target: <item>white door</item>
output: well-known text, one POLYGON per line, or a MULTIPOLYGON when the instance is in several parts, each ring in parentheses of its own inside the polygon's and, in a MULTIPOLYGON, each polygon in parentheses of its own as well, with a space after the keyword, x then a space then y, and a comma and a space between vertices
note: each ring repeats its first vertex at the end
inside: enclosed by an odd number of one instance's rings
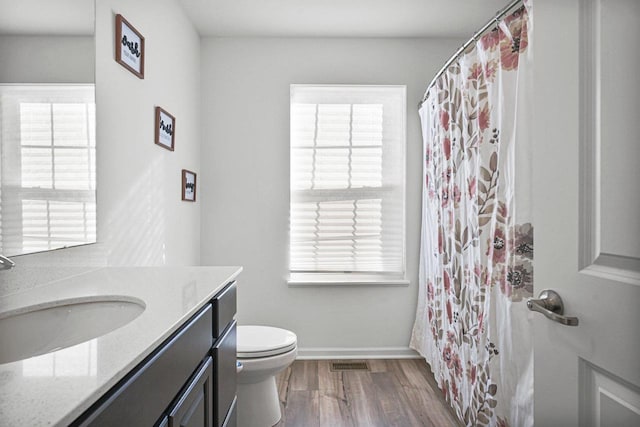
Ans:
POLYGON ((557 291, 564 301, 566 315, 579 317, 579 326, 564 326, 536 313, 531 313, 534 323, 535 426, 640 426, 640 0, 534 0, 534 151, 535 293, 548 288, 557 291))

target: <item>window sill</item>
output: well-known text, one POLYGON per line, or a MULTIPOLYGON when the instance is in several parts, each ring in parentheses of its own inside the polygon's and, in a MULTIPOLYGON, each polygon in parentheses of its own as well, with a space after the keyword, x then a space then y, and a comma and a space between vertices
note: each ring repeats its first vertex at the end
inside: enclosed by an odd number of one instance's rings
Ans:
POLYGON ((359 274, 331 274, 309 273, 292 273, 287 280, 288 286, 293 287, 318 286, 408 286, 411 282, 403 276, 391 275, 359 274))

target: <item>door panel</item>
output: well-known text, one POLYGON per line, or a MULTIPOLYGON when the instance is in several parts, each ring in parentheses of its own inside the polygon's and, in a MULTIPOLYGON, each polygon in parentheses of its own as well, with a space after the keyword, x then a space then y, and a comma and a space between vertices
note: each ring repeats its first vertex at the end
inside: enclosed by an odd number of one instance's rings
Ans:
POLYGON ((623 48, 624 40, 640 42, 640 3, 636 0, 602 0, 585 2, 585 7, 594 19, 583 24, 583 34, 591 35, 594 54, 590 66, 599 68, 600 78, 592 80, 591 84, 600 85, 600 99, 592 105, 599 108, 601 117, 600 124, 601 204, 601 252, 613 256, 640 259, 640 204, 639 189, 630 187, 640 184, 640 169, 637 164, 640 157, 640 145, 637 140, 640 133, 640 121, 637 116, 640 109, 640 87, 637 76, 640 68, 640 50, 623 48))
POLYGON ((603 371, 582 360, 580 373, 581 393, 580 399, 582 411, 581 418, 585 427, 601 427, 609 426, 613 427, 640 426, 640 390, 624 380, 609 373, 603 371))
POLYGON ((619 425, 637 416, 640 379, 640 336, 636 329, 640 322, 640 174, 640 127, 638 97, 638 49, 631 52, 623 40, 638 40, 639 7, 636 0, 534 0, 534 187, 533 196, 536 227, 535 282, 536 292, 549 288, 558 292, 564 300, 566 315, 579 317, 578 327, 561 326, 534 312, 535 354, 535 426, 619 425))
POLYGON ((636 49, 621 49, 621 40, 640 40, 640 3, 636 0, 585 0, 580 4, 581 14, 579 21, 581 86, 580 100, 580 134, 582 153, 580 184, 582 190, 581 205, 581 242, 584 246, 582 264, 591 273, 611 274, 640 280, 640 209, 640 191, 636 188, 640 180, 640 146, 639 142, 640 124, 638 117, 640 110, 640 87, 637 83, 637 71, 640 67, 640 51, 636 49))

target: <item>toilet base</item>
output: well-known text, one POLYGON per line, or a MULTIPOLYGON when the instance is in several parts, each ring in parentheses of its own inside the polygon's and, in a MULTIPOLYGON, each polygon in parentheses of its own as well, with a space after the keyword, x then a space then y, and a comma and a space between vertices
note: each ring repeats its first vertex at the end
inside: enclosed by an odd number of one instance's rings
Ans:
POLYGON ((237 391, 238 419, 238 427, 272 427, 280 421, 281 416, 281 412, 275 377, 272 375, 262 381, 255 383, 239 383, 237 391))

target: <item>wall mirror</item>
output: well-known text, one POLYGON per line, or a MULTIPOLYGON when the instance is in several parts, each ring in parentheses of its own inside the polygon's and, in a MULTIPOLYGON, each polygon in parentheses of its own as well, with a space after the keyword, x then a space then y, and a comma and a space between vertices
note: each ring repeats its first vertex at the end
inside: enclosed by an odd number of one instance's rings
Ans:
POLYGON ((0 254, 13 256, 96 242, 95 46, 94 35, 95 12, 93 1, 81 0, 0 0, 0 127, 0 254))

